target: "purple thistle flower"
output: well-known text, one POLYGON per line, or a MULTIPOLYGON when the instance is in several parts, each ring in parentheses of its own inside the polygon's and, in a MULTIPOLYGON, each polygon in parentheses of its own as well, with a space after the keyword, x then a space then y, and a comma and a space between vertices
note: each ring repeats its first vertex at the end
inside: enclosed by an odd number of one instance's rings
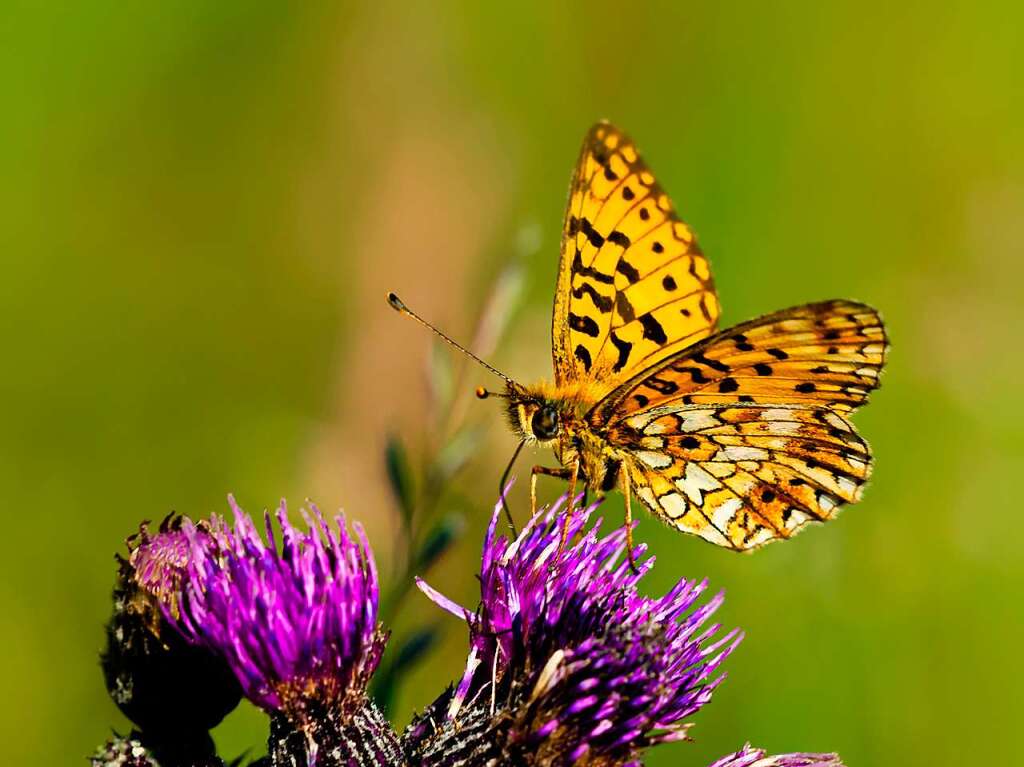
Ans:
POLYGON ((716 761, 709 767, 843 767, 842 762, 836 754, 823 754, 795 753, 772 756, 766 756, 765 750, 753 748, 748 744, 741 750, 716 761))
POLYGON ((233 527, 215 515, 207 526, 208 534, 187 521, 182 527, 190 542, 190 559, 178 627, 187 638, 222 654, 242 685, 245 696, 267 711, 283 713, 295 726, 305 729, 325 712, 345 722, 366 704, 366 685, 378 665, 387 637, 377 622, 378 584, 374 561, 360 525, 355 525, 358 542, 349 536, 343 516, 336 517, 337 531, 332 530, 314 505, 311 514, 301 511, 308 530, 303 534, 289 523, 284 500, 275 515, 283 533, 280 547, 275 541, 270 512, 264 514, 264 539, 251 518, 229 497, 235 520, 233 527))
MULTIPOLYGON (((143 522, 138 532, 127 539, 128 557, 118 556, 119 571, 114 593, 114 611, 106 630, 106 647, 100 658, 109 695, 125 715, 139 728, 141 742, 162 762, 173 753, 198 763, 213 754, 213 743, 207 732, 238 705, 242 692, 232 672, 220 655, 190 644, 169 626, 164 616, 180 614, 180 588, 187 576, 191 543, 183 529, 185 519, 172 514, 164 519, 155 533, 143 522)), ((200 525, 194 532, 195 539, 209 541, 208 532, 200 525)))
MULTIPOLYGON (((420 581, 420 588, 436 603, 468 622, 472 648, 464 677, 447 699, 446 720, 464 731, 467 721, 478 719, 481 704, 491 708, 491 728, 486 737, 500 746, 504 758, 525 758, 529 764, 568 764, 582 760, 596 764, 625 764, 650 745, 684 738, 689 724, 683 721, 707 702, 723 677, 714 674, 742 637, 734 630, 714 640, 720 626, 705 624, 722 602, 721 594, 695 608, 707 584, 684 580, 658 600, 638 594, 637 584, 654 563, 649 558, 633 574, 625 557, 625 528, 599 538, 600 520, 587 527, 595 506, 577 512, 569 523, 569 539, 581 538, 558 553, 563 500, 534 517, 515 541, 495 535, 500 504, 496 507, 485 540, 481 571, 481 604, 475 613, 458 606, 420 581)), ((420 720, 406 734, 408 751, 426 763, 446 764, 439 754, 452 751, 443 727, 433 733, 420 720)))

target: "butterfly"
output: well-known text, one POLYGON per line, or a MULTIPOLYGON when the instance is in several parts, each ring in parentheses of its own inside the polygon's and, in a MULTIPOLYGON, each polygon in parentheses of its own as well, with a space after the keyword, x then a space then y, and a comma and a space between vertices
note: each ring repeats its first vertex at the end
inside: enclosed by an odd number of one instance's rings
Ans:
MULTIPOLYGON (((554 380, 525 387, 474 357, 505 381, 508 420, 520 444, 552 448, 560 467, 534 466, 531 475, 531 505, 536 509, 536 477, 546 474, 570 481, 572 498, 577 481, 600 497, 616 488, 624 494, 627 532, 632 530, 632 500, 637 498, 656 517, 672 527, 728 549, 743 551, 792 536, 810 523, 832 520, 842 504, 858 502, 872 466, 870 449, 848 418, 878 385, 889 343, 878 311, 854 300, 832 300, 788 308, 718 331, 720 308, 707 258, 628 136, 606 122, 599 122, 586 135, 572 179, 563 230, 552 321, 554 380)), ((391 306, 412 315, 450 341, 389 293, 391 306)))

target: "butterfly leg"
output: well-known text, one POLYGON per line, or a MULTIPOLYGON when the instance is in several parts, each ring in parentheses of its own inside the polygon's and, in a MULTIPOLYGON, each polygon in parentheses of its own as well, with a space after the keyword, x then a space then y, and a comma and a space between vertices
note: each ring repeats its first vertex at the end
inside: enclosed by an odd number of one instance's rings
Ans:
POLYGON ((579 476, 580 463, 577 459, 569 473, 569 493, 566 512, 563 516, 559 547, 558 552, 559 556, 563 552, 567 541, 570 522, 574 511, 574 505, 577 481, 579 476))
POLYGON ((639 575, 639 571, 634 556, 634 549, 632 533, 633 529, 633 524, 631 508, 631 487, 628 472, 624 471, 622 475, 623 478, 622 485, 623 494, 625 499, 625 521, 627 554, 630 568, 634 575, 639 575))

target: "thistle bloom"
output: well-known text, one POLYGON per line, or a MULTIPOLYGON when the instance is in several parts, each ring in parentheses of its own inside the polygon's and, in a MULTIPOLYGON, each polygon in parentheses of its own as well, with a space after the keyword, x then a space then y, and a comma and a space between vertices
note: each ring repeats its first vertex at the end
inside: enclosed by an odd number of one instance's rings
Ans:
MULTIPOLYGON (((214 746, 207 732, 238 704, 242 692, 233 674, 219 654, 186 642, 166 621, 163 614, 178 615, 180 587, 186 577, 191 544, 183 528, 184 518, 169 515, 154 532, 143 522, 138 533, 127 539, 128 558, 118 557, 120 567, 114 593, 114 612, 107 626, 107 644, 100 660, 109 693, 120 709, 138 727, 136 734, 159 762, 170 763, 177 759, 199 764, 213 756, 214 746)), ((210 542, 204 528, 198 527, 194 533, 196 541, 210 542)))
POLYGON ((264 514, 265 540, 250 517, 229 497, 234 517, 233 527, 215 515, 208 524, 211 546, 196 525, 184 524, 192 548, 178 626, 187 638, 221 653, 239 680, 247 698, 268 711, 281 711, 300 724, 310 704, 352 712, 363 704, 367 682, 377 666, 387 637, 377 622, 378 586, 375 564, 360 526, 355 526, 358 542, 349 537, 343 516, 336 517, 337 531, 332 530, 316 507, 302 513, 308 531, 302 532, 290 524, 283 500, 275 515, 281 529, 282 545, 276 545, 270 512, 264 514))
POLYGON ((478 746, 458 742, 480 717, 480 706, 490 709, 489 724, 480 726, 482 742, 491 742, 495 757, 517 763, 617 765, 630 764, 645 747, 684 738, 689 724, 683 720, 709 701, 722 676, 715 676, 719 665, 741 640, 736 630, 717 637, 719 625, 705 625, 722 601, 721 594, 697 606, 707 584, 683 580, 659 600, 640 596, 636 586, 654 562, 648 558, 634 574, 625 557, 625 528, 599 538, 600 521, 587 528, 595 506, 577 512, 569 522, 570 541, 581 533, 581 540, 559 552, 562 501, 536 516, 514 542, 495 534, 500 504, 492 517, 485 541, 481 571, 481 605, 475 613, 462 608, 420 581, 420 588, 438 604, 469 623, 471 647, 467 669, 457 688, 445 698, 445 724, 432 732, 425 720, 437 717, 423 717, 406 732, 407 751, 425 763, 446 764, 445 754, 463 753, 478 746))
MULTIPOLYGON (((435 602, 468 623, 471 646, 464 675, 408 727, 401 741, 366 691, 388 638, 378 622, 378 581, 372 554, 359 525, 351 537, 342 516, 331 527, 314 505, 304 512, 305 533, 289 523, 284 501, 274 515, 264 513, 263 530, 229 497, 234 524, 217 517, 195 525, 186 518, 168 518, 155 535, 144 525, 129 541, 129 557, 122 561, 104 664, 111 694, 141 729, 109 743, 92 757, 93 767, 222 766, 207 730, 244 694, 271 714, 268 756, 253 764, 328 767, 501 767, 638 767, 647 747, 686 738, 690 716, 708 702, 723 678, 718 668, 743 637, 710 621, 723 596, 704 598, 706 582, 681 580, 660 599, 641 596, 638 585, 654 563, 636 548, 637 572, 629 566, 625 528, 600 537, 601 520, 591 521, 596 504, 567 519, 569 545, 561 547, 564 499, 536 515, 514 540, 497 534, 499 503, 486 533, 480 573, 481 599, 476 610, 464 609, 418 580, 419 587, 435 602)), ((799 753, 770 756, 748 745, 709 767, 843 767, 836 755, 799 753)))

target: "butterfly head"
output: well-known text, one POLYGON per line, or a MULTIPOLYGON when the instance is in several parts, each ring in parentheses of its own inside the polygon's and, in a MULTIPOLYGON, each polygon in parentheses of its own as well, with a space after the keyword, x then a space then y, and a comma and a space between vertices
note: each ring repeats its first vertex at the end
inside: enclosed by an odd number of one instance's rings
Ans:
POLYGON ((512 430, 527 444, 547 445, 553 442, 562 434, 565 423, 565 416, 557 401, 544 396, 542 392, 528 389, 517 385, 508 387, 505 396, 507 403, 506 411, 512 430))

